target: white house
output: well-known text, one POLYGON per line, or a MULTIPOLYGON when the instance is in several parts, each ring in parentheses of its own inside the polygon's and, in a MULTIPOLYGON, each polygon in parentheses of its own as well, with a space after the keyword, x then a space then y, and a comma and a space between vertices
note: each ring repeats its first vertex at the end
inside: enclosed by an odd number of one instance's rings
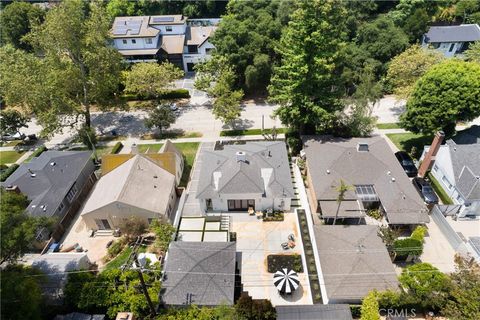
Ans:
POLYGON ((422 37, 422 46, 426 47, 430 46, 443 53, 447 58, 463 52, 468 49, 469 45, 474 42, 480 41, 480 28, 478 24, 462 24, 464 25, 450 26, 438 26, 430 27, 428 32, 422 37))
MULTIPOLYGON (((463 144, 462 142, 473 141, 467 137, 472 136, 471 132, 476 131, 480 132, 480 127, 475 126, 460 133, 457 136, 441 145, 434 159, 431 169, 431 173, 447 193, 454 203, 462 205, 462 208, 459 217, 470 216, 476 216, 480 218, 480 143, 463 144)), ((421 161, 430 147, 430 146, 426 146, 423 153, 421 161)))
POLYGON ((202 162, 196 199, 200 200, 200 205, 204 212, 239 212, 251 209, 256 210, 264 210, 271 209, 289 211, 291 206, 291 199, 294 194, 286 146, 284 142, 250 142, 240 145, 224 145, 222 150, 206 151, 202 154, 202 162))
POLYGON ((160 16, 143 16, 121 17, 116 17, 111 32, 114 45, 126 60, 133 63, 138 62, 155 62, 167 60, 177 65, 185 71, 192 72, 195 64, 209 58, 214 47, 209 41, 211 35, 213 34, 220 19, 198 19, 188 20, 184 15, 164 15, 160 16))

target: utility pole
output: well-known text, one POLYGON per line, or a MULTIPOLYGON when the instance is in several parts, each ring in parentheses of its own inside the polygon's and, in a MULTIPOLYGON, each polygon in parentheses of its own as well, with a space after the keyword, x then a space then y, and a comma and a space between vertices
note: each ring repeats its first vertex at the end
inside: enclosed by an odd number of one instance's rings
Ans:
POLYGON ((144 280, 143 275, 140 264, 138 260, 137 254, 138 253, 134 252, 133 257, 135 263, 137 267, 136 270, 137 270, 141 285, 144 294, 151 311, 151 315, 156 316, 156 313, 155 308, 152 302, 150 297, 144 280))

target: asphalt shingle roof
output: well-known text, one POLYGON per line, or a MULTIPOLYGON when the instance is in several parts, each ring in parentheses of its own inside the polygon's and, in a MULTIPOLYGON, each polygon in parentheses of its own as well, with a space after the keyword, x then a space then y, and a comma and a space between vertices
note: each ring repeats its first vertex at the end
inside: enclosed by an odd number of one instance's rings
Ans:
POLYGON ((353 320, 349 305, 343 304, 336 304, 322 305, 318 304, 316 305, 297 305, 277 306, 276 309, 277 316, 277 320, 353 320))
POLYGON ((458 131, 456 135, 450 140, 452 140, 457 144, 480 144, 480 126, 478 125, 472 125, 472 126, 468 128, 461 131, 458 131))
POLYGON ((450 26, 438 26, 430 27, 429 31, 425 35, 425 42, 429 43, 450 42, 471 42, 480 40, 480 28, 478 24, 462 24, 464 25, 450 26))
POLYGON ((232 305, 234 301, 235 278, 236 262, 236 242, 186 242, 180 241, 170 243, 165 266, 165 277, 162 283, 162 300, 167 305, 180 305, 193 304, 201 306, 214 306, 222 304, 232 305))
POLYGON ((476 200, 480 199, 480 144, 455 144, 452 140, 448 140, 446 143, 449 149, 453 171, 457 188, 467 200, 476 200))
MULTIPOLYGON (((329 136, 305 136, 303 139, 307 162, 317 200, 336 200, 338 193, 335 189, 341 178, 347 185, 373 185, 382 205, 386 212, 389 224, 420 224, 428 222, 429 218, 422 200, 402 168, 385 140, 379 136, 367 138, 356 138, 346 139, 329 136), (368 143, 368 151, 357 151, 358 143, 368 143)), ((346 193, 345 200, 351 200, 358 199, 353 188, 346 193)))

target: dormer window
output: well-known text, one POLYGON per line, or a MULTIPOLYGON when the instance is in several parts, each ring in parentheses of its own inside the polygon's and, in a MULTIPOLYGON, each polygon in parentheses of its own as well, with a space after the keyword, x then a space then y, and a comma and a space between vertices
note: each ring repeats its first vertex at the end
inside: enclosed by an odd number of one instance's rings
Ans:
POLYGON ((152 44, 152 39, 150 38, 146 38, 146 44, 152 44))

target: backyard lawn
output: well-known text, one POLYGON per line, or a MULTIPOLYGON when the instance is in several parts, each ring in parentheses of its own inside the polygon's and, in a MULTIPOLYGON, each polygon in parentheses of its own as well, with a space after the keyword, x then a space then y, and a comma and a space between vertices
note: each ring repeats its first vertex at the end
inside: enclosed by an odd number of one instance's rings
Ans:
POLYGON ((157 143, 159 144, 139 144, 137 145, 139 153, 158 153, 163 144, 161 143, 157 143))
POLYGON ((15 163, 24 153, 25 152, 9 151, 1 151, 0 154, 0 164, 6 164, 15 163))
POLYGON ((417 159, 422 155, 423 149, 425 145, 430 145, 434 136, 428 135, 417 134, 411 133, 399 133, 397 134, 387 134, 387 137, 401 150, 411 153, 412 147, 416 147, 416 151, 413 156, 417 159))
POLYGON ((190 176, 190 172, 192 168, 198 148, 199 144, 198 142, 187 142, 185 143, 174 143, 175 146, 184 154, 185 158, 185 164, 180 186, 186 187, 187 184, 190 176))

